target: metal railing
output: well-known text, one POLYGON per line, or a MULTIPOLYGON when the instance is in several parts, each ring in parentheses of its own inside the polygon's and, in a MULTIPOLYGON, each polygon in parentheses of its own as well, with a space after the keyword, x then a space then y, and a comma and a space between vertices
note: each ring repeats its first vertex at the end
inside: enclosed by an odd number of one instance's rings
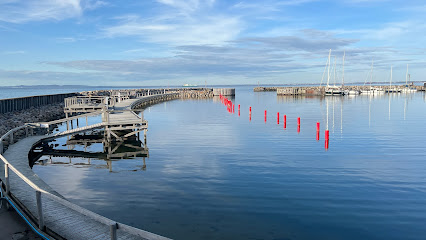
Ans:
MULTIPOLYGON (((42 196, 46 197, 51 200, 62 205, 63 206, 100 223, 109 226, 110 236, 112 240, 118 239, 118 229, 124 233, 145 239, 162 240, 170 239, 158 235, 117 222, 90 211, 57 196, 42 189, 30 180, 10 163, 4 156, 0 154, 0 159, 4 166, 4 171, 5 177, 4 181, 5 187, 5 192, 6 196, 10 197, 12 191, 10 183, 10 170, 14 173, 30 187, 35 191, 37 213, 38 218, 37 221, 38 228, 43 231, 48 227, 44 220, 45 213, 44 215, 42 196)), ((25 124, 25 125, 12 129, 0 138, 0 149, 3 154, 3 140, 9 137, 10 145, 14 142, 13 134, 22 129, 31 129, 35 128, 33 124, 25 124)))

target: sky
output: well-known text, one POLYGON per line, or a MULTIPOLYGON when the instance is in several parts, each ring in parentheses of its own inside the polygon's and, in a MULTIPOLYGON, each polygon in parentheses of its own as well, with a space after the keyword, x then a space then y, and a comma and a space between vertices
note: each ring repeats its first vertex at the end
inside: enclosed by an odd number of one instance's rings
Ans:
POLYGON ((393 66, 393 81, 405 81, 408 63, 411 81, 423 81, 426 73, 426 2, 422 0, 280 0, 247 1, 237 0, 119 0, 0 0, 0 86, 55 84, 59 85, 160 86, 178 86, 184 84, 208 85, 325 83, 327 78, 324 74, 330 48, 331 52, 331 82, 341 83, 344 75, 345 83, 369 81, 369 73, 374 60, 373 81, 387 83, 390 79, 390 70, 393 66), (343 56, 345 52, 344 73, 343 75, 343 56))

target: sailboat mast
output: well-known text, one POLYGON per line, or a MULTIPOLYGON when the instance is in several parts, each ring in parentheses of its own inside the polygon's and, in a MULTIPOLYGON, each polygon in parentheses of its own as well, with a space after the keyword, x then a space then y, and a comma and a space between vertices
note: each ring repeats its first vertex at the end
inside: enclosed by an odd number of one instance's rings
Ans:
POLYGON ((408 84, 408 63, 407 65, 406 78, 406 87, 408 84))
POLYGON ((344 70, 345 56, 345 50, 344 52, 343 58, 342 69, 342 88, 344 85, 344 70))
POLYGON ((327 87, 329 87, 330 75, 330 67, 331 63, 330 61, 331 53, 331 49, 329 50, 328 63, 328 68, 327 83, 327 87))
POLYGON ((373 75, 374 65, 374 59, 372 59, 371 73, 370 80, 370 87, 371 87, 373 75))
POLYGON ((336 56, 334 56, 334 70, 333 68, 334 72, 333 75, 334 87, 336 84, 336 56))
POLYGON ((391 70, 390 81, 390 88, 392 85, 391 86, 392 83, 392 70, 393 66, 391 66, 391 70))

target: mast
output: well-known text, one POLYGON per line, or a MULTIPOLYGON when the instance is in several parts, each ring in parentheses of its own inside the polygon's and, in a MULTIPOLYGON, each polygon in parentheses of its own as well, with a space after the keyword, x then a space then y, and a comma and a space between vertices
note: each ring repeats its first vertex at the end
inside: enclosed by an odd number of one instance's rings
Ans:
POLYGON ((334 67, 333 71, 334 70, 333 76, 334 84, 334 88, 336 84, 336 56, 334 56, 334 67))
POLYGON ((392 70, 393 66, 391 64, 391 69, 390 82, 390 89, 392 85, 391 86, 392 82, 392 70))
POLYGON ((370 80, 370 87, 371 87, 373 75, 374 65, 374 59, 372 59, 371 73, 370 80))
POLYGON ((407 65, 406 78, 406 87, 408 84, 408 63, 407 65))
POLYGON ((345 52, 344 50, 343 61, 343 65, 342 63, 343 70, 342 68, 343 73, 342 78, 342 88, 344 85, 344 70, 345 56, 345 52))
POLYGON ((329 50, 328 63, 328 68, 327 83, 327 87, 329 87, 330 75, 330 67, 331 63, 330 61, 331 53, 331 49, 329 50))

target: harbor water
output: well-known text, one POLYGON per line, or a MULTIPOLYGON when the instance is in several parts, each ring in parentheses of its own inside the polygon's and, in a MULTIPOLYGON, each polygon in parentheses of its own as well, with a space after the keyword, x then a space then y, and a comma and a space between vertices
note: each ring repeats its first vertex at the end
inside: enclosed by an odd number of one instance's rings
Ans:
MULTIPOLYGON (((426 232, 426 132, 426 100, 424 92, 370 96, 307 97, 277 96, 275 92, 254 92, 251 87, 236 87, 235 112, 230 114, 218 98, 203 100, 176 100, 155 105, 143 111, 149 123, 147 141, 149 156, 110 160, 73 156, 42 156, 32 169, 54 189, 72 202, 107 217, 126 224, 175 239, 270 239, 424 239, 426 232), (329 148, 325 149, 324 131, 328 127, 330 134, 329 148), (320 122, 320 140, 316 139, 316 122, 320 122), (297 126, 297 117, 301 117, 300 132, 297 126), (287 118, 286 129, 283 125, 284 113, 287 118), (251 121, 248 107, 252 107, 251 121), (277 122, 277 111, 281 116, 277 122), (264 116, 265 109, 267 113, 266 122, 264 116), (242 108, 238 114, 238 104, 242 108)), ((87 142, 83 144, 67 145, 67 136, 49 143, 57 150, 64 149, 93 153, 105 151, 102 142, 87 142)), ((142 145, 138 142, 118 151, 133 151, 142 145)), ((90 117, 89 124, 99 122, 101 117, 90 117)))

